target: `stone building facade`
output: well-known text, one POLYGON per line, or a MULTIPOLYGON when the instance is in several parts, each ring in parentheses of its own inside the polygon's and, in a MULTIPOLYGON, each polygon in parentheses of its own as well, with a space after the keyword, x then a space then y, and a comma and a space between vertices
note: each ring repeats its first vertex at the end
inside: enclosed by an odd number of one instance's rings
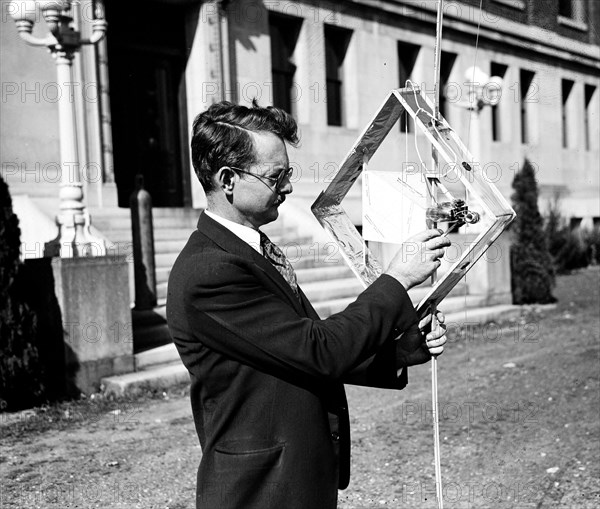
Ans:
MULTIPOLYGON (((74 99, 78 105, 80 165, 84 170, 88 204, 93 208, 125 207, 137 173, 143 173, 158 207, 202 207, 204 199, 188 159, 188 130, 195 115, 216 100, 226 99, 247 104, 255 97, 263 105, 274 103, 289 109, 298 120, 302 135, 301 149, 290 154, 295 167, 296 195, 311 201, 333 175, 340 160, 391 89, 403 86, 408 78, 432 95, 436 0, 343 1, 234 0, 229 2, 165 1, 143 3, 105 1, 110 35, 98 48, 84 48, 75 68, 74 99)), ((471 120, 465 108, 467 69, 476 65, 489 75, 500 75, 505 81, 499 106, 481 112, 475 151, 490 178, 508 195, 512 178, 527 157, 537 167, 542 201, 560 195, 564 212, 576 224, 591 226, 599 222, 599 123, 600 51, 598 31, 600 4, 591 0, 483 0, 455 1, 445 1, 442 66, 442 112, 465 141, 470 140, 471 120)), ((58 183, 57 97, 70 87, 57 83, 52 62, 44 52, 21 43, 8 15, 8 3, 3 1, 2 54, 2 172, 15 189, 51 202, 58 183)), ((399 130, 382 151, 382 160, 393 161, 414 157, 402 149, 415 133, 399 130)), ((77 3, 82 31, 89 31, 90 1, 77 3)))
MULTIPOLYGON (((331 180, 345 155, 391 91, 412 82, 433 98, 436 0, 352 0, 340 1, 242 0, 218 1, 179 0, 105 1, 109 35, 95 47, 85 46, 74 62, 74 82, 58 84, 52 59, 42 49, 29 47, 20 40, 10 16, 10 2, 1 0, 0 151, 2 177, 8 182, 21 226, 23 258, 41 258, 45 241, 55 238, 54 215, 58 212, 61 171, 80 171, 93 225, 132 262, 129 197, 140 174, 154 201, 157 306, 150 316, 132 314, 132 323, 123 323, 123 330, 133 331, 134 353, 171 341, 163 319, 169 271, 206 202, 189 160, 189 131, 195 116, 216 101, 225 99, 249 105, 256 98, 261 105, 275 104, 290 111, 299 122, 302 146, 290 150, 295 198, 282 206, 279 236, 291 243, 285 252, 296 266, 303 287, 323 317, 342 309, 355 298, 362 287, 342 264, 332 265, 331 244, 310 213, 310 205, 331 180), (67 96, 76 106, 79 160, 60 166, 58 98, 67 96)), ((445 0, 441 69, 441 111, 505 197, 510 195, 512 179, 527 157, 537 169, 542 211, 556 198, 573 227, 600 228, 600 141, 599 100, 600 77, 599 2, 592 0, 445 0), (475 65, 485 74, 503 77, 502 97, 497 107, 484 107, 476 118, 469 114, 467 83, 475 65)), ((473 306, 505 304, 511 300, 508 255, 475 267, 463 288, 473 306)), ((419 154, 429 155, 425 137, 405 118, 394 128, 369 165, 372 169, 393 170, 407 163, 419 163, 419 154)), ((360 179, 343 202, 355 225, 362 225, 360 179)), ((84 36, 89 35, 93 9, 91 0, 74 1, 78 25, 84 36)), ((467 297, 444 303, 447 312, 465 309, 467 297)), ((34 34, 44 32, 44 21, 39 17, 34 34)), ((133 280, 130 276, 130 302, 134 301, 133 280)))

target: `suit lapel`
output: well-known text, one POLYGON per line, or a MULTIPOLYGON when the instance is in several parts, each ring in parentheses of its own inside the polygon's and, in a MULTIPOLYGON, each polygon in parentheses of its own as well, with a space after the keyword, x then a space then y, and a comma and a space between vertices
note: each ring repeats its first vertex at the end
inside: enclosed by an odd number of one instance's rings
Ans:
MULTIPOLYGON (((221 224, 211 218, 203 212, 200 216, 197 227, 199 232, 211 240, 224 250, 231 253, 253 261, 278 287, 287 299, 300 314, 310 314, 305 310, 304 301, 308 302, 302 292, 302 305, 289 285, 273 265, 267 259, 221 224)), ((313 312, 312 307, 309 302, 309 306, 313 312)))

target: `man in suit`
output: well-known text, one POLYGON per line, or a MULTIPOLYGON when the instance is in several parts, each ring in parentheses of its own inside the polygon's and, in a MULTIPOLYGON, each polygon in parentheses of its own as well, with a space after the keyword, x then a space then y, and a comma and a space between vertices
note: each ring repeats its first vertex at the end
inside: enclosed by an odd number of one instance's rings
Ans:
POLYGON ((425 280, 438 266, 449 241, 436 230, 429 230, 413 238, 410 251, 405 244, 386 271, 345 310, 321 321, 298 285, 292 268, 281 252, 259 229, 277 218, 279 206, 292 191, 286 143, 297 144, 297 126, 292 117, 277 108, 246 107, 224 102, 213 105, 194 120, 191 145, 194 168, 207 194, 207 210, 201 214, 197 228, 176 261, 170 274, 167 313, 170 330, 180 355, 191 376, 191 404, 203 453, 197 476, 197 507, 211 509, 229 508, 286 509, 335 509, 338 489, 348 486, 350 467, 350 441, 348 411, 343 383, 353 383, 401 390, 407 383, 407 366, 422 363, 441 352, 446 339, 443 323, 430 332, 428 323, 420 323, 406 291, 425 280))

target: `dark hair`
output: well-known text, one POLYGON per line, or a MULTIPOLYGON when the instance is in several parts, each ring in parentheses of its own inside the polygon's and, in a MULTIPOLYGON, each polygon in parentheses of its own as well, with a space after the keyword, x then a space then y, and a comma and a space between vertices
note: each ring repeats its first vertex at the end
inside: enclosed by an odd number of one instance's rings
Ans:
POLYGON ((257 162, 254 142, 250 132, 271 132, 292 145, 298 145, 297 122, 284 110, 272 106, 260 107, 254 99, 251 108, 225 101, 213 104, 205 111, 197 116, 193 122, 191 146, 192 162, 197 176, 205 191, 209 193, 213 188, 212 177, 222 166, 230 166, 245 168, 257 162))

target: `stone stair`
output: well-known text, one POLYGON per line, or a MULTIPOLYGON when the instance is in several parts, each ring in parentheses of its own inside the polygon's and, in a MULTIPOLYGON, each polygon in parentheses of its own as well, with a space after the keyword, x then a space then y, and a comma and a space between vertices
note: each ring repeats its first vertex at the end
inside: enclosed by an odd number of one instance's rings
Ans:
MULTIPOLYGON (((179 383, 184 383, 189 380, 189 376, 178 355, 173 342, 135 354, 136 372, 118 376, 108 377, 102 380, 103 392, 120 395, 132 394, 147 388, 160 389, 179 383)), ((346 266, 320 267, 313 269, 301 269, 297 273, 304 291, 314 293, 318 301, 312 301, 320 316, 324 318, 342 310, 353 301, 362 290, 362 286, 346 266), (302 270, 315 279, 302 283, 302 270), (315 278, 321 274, 332 278, 319 281, 315 278), (347 274, 346 278, 335 277, 343 273, 347 274)), ((464 324, 496 322, 520 317, 521 307, 512 305, 502 305, 490 306, 486 305, 486 297, 481 295, 468 295, 466 284, 459 284, 440 307, 445 314, 449 330, 455 330, 464 324)), ((423 298, 428 290, 428 286, 422 286, 409 291, 412 300, 416 304, 423 298)))
MULTIPOLYGON (((295 267, 299 283, 322 316, 326 316, 341 309, 355 298, 362 288, 350 270, 333 249, 333 244, 314 242, 310 237, 299 234, 295 228, 275 223, 262 228, 272 240, 279 245, 295 267)), ((134 338, 134 350, 136 354, 167 344, 171 342, 165 320, 168 277, 172 266, 196 225, 199 214, 199 210, 187 209, 167 209, 162 208, 153 210, 156 279, 157 285, 157 308, 145 311, 132 310, 132 318, 134 338)), ((126 209, 99 209, 91 211, 94 226, 115 244, 108 251, 124 254, 132 261, 132 245, 130 212, 126 209)))
MULTIPOLYGON (((199 211, 192 209, 170 208, 154 208, 153 213, 156 282, 157 286, 157 306, 152 310, 140 310, 132 309, 134 352, 138 353, 170 343, 171 341, 166 322, 166 309, 167 283, 171 268, 179 253, 196 227, 199 211)), ((133 286, 133 249, 130 210, 121 208, 91 210, 93 225, 115 244, 108 251, 126 255, 131 264, 131 282, 133 286)), ((134 291, 132 286, 131 291, 132 306, 134 302, 134 291)))
MULTIPOLYGON (((166 310, 167 282, 172 265, 196 226, 199 211, 191 209, 160 209, 153 211, 158 307, 144 311, 132 310, 136 372, 103 379, 102 384, 105 392, 121 394, 133 392, 149 386, 156 389, 188 380, 187 372, 181 363, 174 345, 171 340, 166 323, 166 310)), ((333 243, 313 240, 310 236, 298 233, 298 228, 288 226, 282 221, 264 227, 265 232, 282 250, 295 268, 299 283, 321 317, 325 318, 346 308, 364 288, 342 259, 333 243)), ((486 296, 469 294, 468 286, 461 282, 444 301, 442 309, 446 314, 448 323, 464 322, 468 313, 469 320, 488 321, 515 315, 521 311, 515 306, 486 306, 486 296)), ((132 248, 130 214, 128 209, 100 209, 92 212, 93 224, 114 243, 113 250, 127 255, 132 263, 132 248)), ((428 290, 427 284, 410 291, 411 297, 415 304, 421 300, 428 290)))

